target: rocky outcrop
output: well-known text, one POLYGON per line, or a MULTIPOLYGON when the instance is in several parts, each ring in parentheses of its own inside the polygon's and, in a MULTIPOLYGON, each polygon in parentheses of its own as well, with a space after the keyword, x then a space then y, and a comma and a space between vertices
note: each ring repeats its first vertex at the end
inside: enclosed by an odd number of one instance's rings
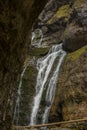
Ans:
POLYGON ((70 23, 66 26, 68 27, 66 28, 64 33, 65 33, 64 37, 64 41, 63 48, 67 51, 74 51, 80 48, 85 45, 87 45, 87 34, 86 36, 87 32, 87 2, 83 0, 84 1, 78 1, 74 3, 73 7, 74 9, 71 15, 71 18, 69 19, 70 23))
POLYGON ((44 45, 48 45, 57 44, 61 42, 63 42, 63 49, 70 52, 74 51, 80 48, 85 45, 87 45, 87 35, 86 37, 87 29, 87 1, 85 0, 75 0, 77 1, 72 0, 68 1, 58 1, 54 0, 56 1, 49 1, 44 10, 39 17, 39 19, 37 23, 35 24, 34 28, 41 28, 44 34, 42 44, 44 45), (55 9, 53 12, 54 7, 55 5, 55 9))
MULTIPOLYGON (((67 55, 63 64, 60 71, 60 75, 59 77, 58 84, 57 88, 54 102, 51 110, 50 115, 49 121, 53 122, 54 121, 68 120, 84 118, 85 117, 87 117, 87 84, 87 72, 86 74, 87 68, 87 46, 84 47, 72 53, 67 55)), ((81 127, 77 129, 80 130, 81 127)), ((87 125, 85 129, 84 127, 85 130, 87 127, 87 125)))
MULTIPOLYGON (((75 0, 77 1, 72 1, 72 3, 71 5, 68 3, 59 8, 57 12, 48 22, 49 26, 53 26, 56 23, 61 23, 58 25, 60 28, 60 25, 63 26, 62 32, 57 31, 59 32, 60 36, 58 40, 58 44, 61 41, 63 41, 63 49, 67 51, 68 52, 73 52, 73 53, 67 55, 60 72, 60 76, 59 78, 57 90, 55 98, 50 114, 49 120, 50 122, 57 121, 75 119, 87 117, 87 109, 86 111, 87 103, 87 89, 86 85, 87 83, 86 65, 87 63, 87 47, 82 47, 86 45, 87 45, 87 35, 86 37, 87 29, 87 7, 86 9, 87 4, 85 0, 75 0), (78 51, 74 52, 75 50, 79 50, 78 51), (77 49, 81 48, 80 50, 77 49)), ((82 129, 86 129, 87 127, 87 126, 83 125, 82 124, 82 129)), ((81 129, 81 125, 78 129, 77 127, 78 130, 81 129)))
POLYGON ((20 73, 21 73, 24 61, 28 54, 29 44, 30 44, 31 30, 33 24, 46 3, 48 1, 44 0, 43 1, 39 0, 18 0, 20 1, 14 0, 16 1, 12 0, 11 1, 7 0, 6 1, 0 0, 0 23, 0 128, 1 130, 6 129, 5 127, 10 130, 10 127, 9 122, 11 121, 13 105, 13 100, 15 92, 17 88, 18 83, 20 78, 20 73))
MULTIPOLYGON (((73 52, 74 53, 68 54, 61 68, 60 75, 58 82, 58 84, 54 102, 50 113, 49 122, 61 121, 64 120, 77 119, 87 117, 87 109, 86 111, 87 103, 87 77, 86 71, 87 61, 87 45, 87 35, 87 1, 85 0, 75 0, 77 1, 72 0, 70 1, 65 1, 67 2, 63 5, 58 6, 58 7, 55 14, 51 14, 53 15, 47 20, 45 26, 44 23, 41 27, 44 33, 43 45, 49 44, 49 46, 53 44, 57 44, 61 42, 63 42, 63 49, 68 52, 73 52)), ((87 129, 86 122, 85 124, 83 123, 84 124, 73 125, 69 126, 72 127, 74 129, 81 130, 79 129, 85 130, 87 129)))
MULTIPOLYGON (((0 130, 6 130, 6 128, 10 130, 9 121, 11 124, 12 117, 13 105, 13 101, 17 88, 20 78, 20 74, 23 68, 23 64, 25 60, 30 54, 33 60, 33 56, 37 58, 46 55, 49 49, 48 45, 49 46, 63 42, 63 49, 69 52, 75 51, 76 50, 87 44, 87 4, 86 0, 50 0, 36 22, 35 20, 43 8, 47 0, 40 1, 42 0, 18 0, 20 1, 14 0, 11 1, 7 0, 5 2, 2 0, 0 2, 0 12, 1 10, 0 19, 0 26, 1 24, 0 31, 0 58, 1 56, 0 63, 0 102, 0 130), (29 47, 30 41, 32 24, 34 29, 38 28, 42 29, 43 33, 43 39, 42 44, 47 48, 37 48, 29 47)), ((87 103, 87 92, 86 87, 87 79, 86 68, 87 58, 87 54, 85 47, 77 51, 68 55, 61 70, 58 87, 57 86, 56 96, 52 108, 49 121, 69 120, 74 118, 86 116, 87 110, 86 111, 87 103)), ((28 103, 27 99, 30 98, 32 101, 32 93, 34 90, 36 71, 31 64, 29 65, 25 74, 23 83, 28 85, 28 87, 24 86, 25 90, 23 92, 24 98, 24 102, 28 103), (29 97, 29 91, 32 92, 29 97), (30 79, 27 77, 30 76, 30 79), (27 74, 30 73, 30 75, 27 74), (31 82, 31 84, 28 83, 31 82)), ((27 121, 21 119, 23 125, 27 121)), ((25 106, 22 110, 24 111, 26 108, 25 106)), ((26 115, 23 115, 24 119, 26 115)), ((29 103, 28 105, 27 107, 29 107, 29 103)), ((22 105, 23 108, 23 104, 22 105)))
POLYGON ((70 2, 70 3, 72 2, 68 0, 64 1, 66 0, 49 0, 44 9, 41 13, 39 17, 39 20, 43 21, 43 23, 45 23, 52 18, 58 9, 60 7, 64 5, 65 5, 70 2))
POLYGON ((73 23, 69 25, 66 29, 64 33, 66 33, 64 36, 63 49, 66 51, 71 52, 76 50, 80 48, 85 45, 87 45, 87 38, 86 33, 87 31, 85 27, 84 28, 77 25, 75 24, 77 23, 73 23))

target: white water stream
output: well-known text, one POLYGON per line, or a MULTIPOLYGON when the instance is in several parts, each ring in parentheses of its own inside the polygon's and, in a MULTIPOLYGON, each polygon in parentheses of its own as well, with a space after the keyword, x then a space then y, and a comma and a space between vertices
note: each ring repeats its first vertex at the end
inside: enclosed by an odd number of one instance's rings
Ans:
POLYGON ((16 103, 13 116, 13 122, 11 123, 15 124, 15 121, 17 126, 19 123, 19 118, 20 104, 21 93, 22 81, 23 77, 27 67, 25 67, 22 72, 21 75, 19 84, 18 88, 17 95, 16 103))
MULTIPOLYGON (((41 120, 42 125, 43 124, 48 122, 48 118, 51 107, 54 99, 56 87, 58 81, 59 71, 60 73, 60 68, 66 54, 66 52, 62 50, 62 44, 58 44, 60 45, 53 45, 48 54, 42 58, 38 59, 37 64, 37 68, 38 72, 36 84, 35 89, 36 87, 36 93, 33 102, 33 106, 31 112, 30 121, 30 125, 34 125, 37 124, 39 109, 41 109, 42 111, 41 120), (45 103, 43 111, 41 108, 41 103, 43 96, 44 90, 46 91, 44 100, 45 103)), ((13 124, 19 125, 19 117, 20 107, 21 91, 23 77, 27 67, 25 67, 21 75, 20 82, 18 87, 16 103, 13 116, 13 124)), ((32 36, 32 40, 35 46, 40 47, 41 47, 42 38, 43 36, 41 31, 39 30, 38 30, 34 33, 33 31, 32 36), (40 39, 35 42, 35 40, 36 34, 40 39)))
POLYGON ((43 38, 43 34, 41 29, 36 29, 33 33, 32 31, 32 36, 31 43, 32 45, 38 47, 38 48, 41 47, 42 40, 43 38))
POLYGON ((56 83, 57 85, 58 78, 60 67, 66 54, 66 52, 62 50, 62 44, 58 45, 56 45, 51 48, 47 56, 46 56, 42 58, 37 61, 37 66, 38 72, 36 86, 36 96, 34 97, 34 101, 31 115, 30 124, 31 125, 32 125, 36 124, 38 111, 39 111, 40 104, 42 97, 43 92, 45 88, 45 85, 50 75, 51 70, 55 61, 58 59, 59 59, 57 65, 57 66, 53 72, 52 71, 52 76, 50 78, 49 83, 47 89, 45 101, 50 103, 49 107, 48 105, 47 105, 44 112, 42 119, 42 123, 46 123, 48 119, 49 113, 54 97, 56 88, 56 83))

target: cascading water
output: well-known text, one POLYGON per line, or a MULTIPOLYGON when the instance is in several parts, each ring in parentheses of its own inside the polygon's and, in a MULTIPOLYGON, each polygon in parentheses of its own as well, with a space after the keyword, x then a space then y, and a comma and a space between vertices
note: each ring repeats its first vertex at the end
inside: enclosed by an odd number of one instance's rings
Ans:
POLYGON ((37 123, 37 117, 39 110, 40 105, 42 98, 43 93, 45 89, 47 90, 46 93, 45 103, 46 105, 44 113, 42 117, 42 123, 47 123, 50 109, 54 98, 56 88, 56 84, 58 80, 58 78, 60 67, 66 54, 66 52, 62 50, 62 44, 58 45, 56 45, 51 48, 47 56, 46 56, 42 58, 37 61, 37 66, 38 72, 36 86, 36 96, 34 97, 34 101, 31 115, 30 124, 31 125, 33 125, 37 123), (53 68, 54 63, 57 62, 56 65, 57 66, 53 68), (53 69, 53 72, 52 70, 53 69), (47 83, 48 82, 50 83, 47 83))
POLYGON ((18 125, 19 123, 19 117, 20 103, 21 94, 22 80, 27 67, 25 67, 22 72, 21 75, 21 76, 18 88, 17 95, 16 103, 13 116, 13 124, 14 124, 18 125))
POLYGON ((41 47, 42 40, 43 36, 42 30, 40 29, 36 29, 33 33, 32 31, 32 36, 31 43, 32 45, 37 47, 41 47))
POLYGON ((54 96, 55 96, 56 84, 58 79, 60 67, 64 58, 66 54, 62 49, 61 52, 60 58, 57 64, 57 66, 50 80, 47 91, 46 96, 46 100, 45 98, 46 102, 49 102, 51 104, 48 106, 46 106, 45 111, 43 115, 42 123, 46 123, 48 121, 48 117, 51 106, 53 102, 54 96))
MULTIPOLYGON (((23 93, 25 88, 25 86, 22 91, 23 83, 23 79, 27 66, 24 69, 21 75, 21 76, 18 88, 17 95, 16 103, 14 111, 13 120, 13 124, 20 125, 21 122, 20 117, 21 119, 21 115, 25 114, 24 119, 25 117, 25 121, 28 121, 28 119, 30 120, 30 125, 33 125, 39 123, 46 123, 48 122, 48 118, 51 106, 52 106, 53 101, 55 94, 56 86, 58 79, 60 68, 66 54, 66 52, 62 50, 62 44, 58 44, 60 45, 53 45, 51 49, 50 49, 48 54, 42 58, 38 59, 37 62, 37 68, 38 72, 36 84, 35 89, 36 87, 36 92, 33 103, 33 107, 32 107, 30 119, 28 118, 27 118, 28 112, 27 108, 29 109, 29 107, 26 107, 23 111, 22 108, 20 110, 20 105, 24 103, 25 101, 26 98, 28 101, 28 94, 27 97, 27 98, 23 96, 23 94, 27 94, 25 93, 23 93), (25 110, 27 111, 25 112, 24 110, 25 110), (23 101, 24 98, 24 102, 23 101)), ((42 36, 42 31, 38 30, 37 29, 35 33, 32 33, 32 37, 33 45, 38 46, 36 47, 41 47, 42 36), (38 40, 35 43, 35 41, 37 38, 38 40)), ((28 92, 29 96, 30 94, 28 92)), ((29 105, 27 104, 26 104, 27 106, 29 105)), ((46 128, 41 128, 44 129, 46 128)))

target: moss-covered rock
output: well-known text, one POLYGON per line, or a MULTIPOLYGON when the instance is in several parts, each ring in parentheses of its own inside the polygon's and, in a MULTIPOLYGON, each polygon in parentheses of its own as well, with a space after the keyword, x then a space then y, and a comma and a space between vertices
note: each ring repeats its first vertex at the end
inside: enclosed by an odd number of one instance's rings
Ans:
MULTIPOLYGON (((85 0, 79 0, 73 1, 75 0, 69 0, 71 1, 66 1, 64 5, 64 1, 63 2, 63 4, 59 4, 59 6, 57 10, 55 11, 54 15, 53 15, 48 19, 47 24, 47 25, 42 24, 43 27, 43 25, 47 27, 47 31, 45 37, 47 37, 49 40, 49 41, 46 41, 50 43, 50 39, 50 35, 54 36, 55 37, 51 39, 52 40, 54 44, 54 40, 56 36, 57 33, 58 35, 58 39, 56 38, 55 42, 57 43, 58 41, 58 43, 63 41, 64 42, 63 47, 64 50, 69 51, 71 52, 76 50, 80 48, 85 45, 87 45, 87 34, 86 36, 87 28, 87 1, 85 0)), ((61 3, 62 3, 62 2, 58 2, 61 3)))
POLYGON ((68 21, 70 14, 72 10, 73 9, 71 9, 69 4, 65 5, 64 5, 60 7, 56 13, 48 22, 48 24, 52 24, 55 20, 64 18, 64 21, 68 21))
POLYGON ((46 55, 49 51, 49 47, 45 48, 33 48, 29 50, 29 55, 38 57, 46 55))
POLYGON ((79 49, 76 51, 72 53, 69 53, 66 58, 67 59, 71 59, 73 61, 77 60, 77 58, 78 60, 80 56, 87 50, 87 46, 82 47, 81 49, 79 49))
POLYGON ((73 6, 73 8, 78 9, 82 7, 85 2, 85 0, 76 0, 73 6))

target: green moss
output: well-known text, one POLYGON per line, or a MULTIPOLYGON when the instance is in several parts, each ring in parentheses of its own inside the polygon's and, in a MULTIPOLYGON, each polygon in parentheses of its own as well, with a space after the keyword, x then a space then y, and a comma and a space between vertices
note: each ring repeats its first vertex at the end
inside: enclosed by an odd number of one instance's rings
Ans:
POLYGON ((57 13, 47 22, 50 24, 52 23, 54 19, 58 18, 59 19, 64 17, 65 19, 65 21, 67 21, 69 17, 72 10, 71 9, 69 5, 70 4, 67 4, 62 6, 58 9, 57 13))
POLYGON ((64 18, 64 21, 68 21, 70 15, 73 9, 77 9, 83 6, 83 5, 85 1, 86 0, 75 0, 75 1, 72 8, 71 8, 69 4, 64 5, 60 7, 56 13, 48 22, 48 24, 52 24, 56 18, 57 19, 64 18))
POLYGON ((43 56, 48 53, 49 49, 49 47, 45 48, 35 48, 30 50, 29 53, 30 55, 35 56, 43 56))
POLYGON ((76 0, 73 7, 76 9, 80 8, 83 4, 84 4, 85 0, 76 0))
POLYGON ((65 5, 59 8, 58 13, 57 11, 56 15, 58 18, 64 17, 68 17, 69 15, 70 7, 67 3, 67 5, 65 5))
POLYGON ((86 51, 87 47, 87 46, 82 47, 81 49, 79 49, 76 51, 67 55, 67 58, 72 59, 72 61, 74 61, 78 59, 81 55, 82 54, 86 51))

